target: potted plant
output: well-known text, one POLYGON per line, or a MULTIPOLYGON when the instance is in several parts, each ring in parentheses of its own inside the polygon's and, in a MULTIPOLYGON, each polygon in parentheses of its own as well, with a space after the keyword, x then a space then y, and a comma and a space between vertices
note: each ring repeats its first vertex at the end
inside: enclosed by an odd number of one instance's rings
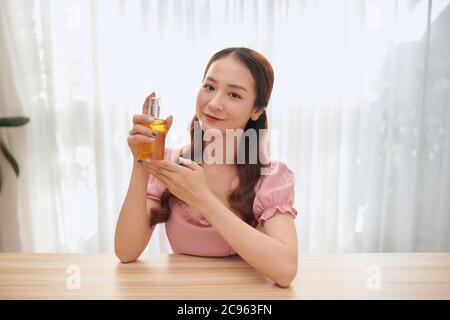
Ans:
MULTIPOLYGON (((5 118, 0 118, 0 127, 12 127, 21 126, 29 122, 29 118, 25 117, 9 117, 5 118)), ((0 137, 0 150, 12 167, 16 175, 19 176, 19 166, 17 162, 13 156, 8 149, 1 136, 0 137)), ((1 165, 0 168, 0 192, 2 189, 2 176, 1 165)))

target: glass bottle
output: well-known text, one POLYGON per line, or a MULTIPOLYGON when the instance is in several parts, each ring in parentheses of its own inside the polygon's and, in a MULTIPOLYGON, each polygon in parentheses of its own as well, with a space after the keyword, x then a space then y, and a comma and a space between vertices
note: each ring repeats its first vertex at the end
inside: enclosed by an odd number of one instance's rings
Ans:
POLYGON ((158 133, 152 142, 142 144, 138 152, 138 160, 148 160, 152 159, 159 160, 164 160, 165 141, 167 130, 167 125, 165 120, 160 118, 160 104, 161 98, 151 97, 149 103, 149 117, 151 116, 155 119, 147 126, 152 130, 158 132, 158 133))

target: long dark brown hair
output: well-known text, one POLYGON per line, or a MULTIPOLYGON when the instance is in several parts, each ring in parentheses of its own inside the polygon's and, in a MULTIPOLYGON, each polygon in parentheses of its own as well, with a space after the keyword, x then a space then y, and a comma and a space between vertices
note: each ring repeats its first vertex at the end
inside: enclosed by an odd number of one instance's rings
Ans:
MULTIPOLYGON (((239 182, 238 186, 232 191, 228 197, 228 201, 231 208, 241 214, 241 219, 255 228, 257 224, 253 211, 253 203, 255 196, 254 188, 260 177, 261 168, 267 165, 262 163, 260 155, 264 154, 267 141, 264 136, 260 136, 259 129, 268 129, 268 123, 265 109, 256 121, 249 119, 244 130, 244 134, 249 129, 256 129, 257 145, 257 161, 253 164, 250 163, 249 145, 245 141, 245 135, 240 141, 238 152, 235 156, 235 161, 239 182), (245 161, 242 165, 236 160, 243 151, 245 161)), ((258 108, 266 108, 268 104, 272 90, 274 81, 274 73, 270 62, 261 54, 251 49, 242 47, 234 47, 224 49, 214 54, 209 61, 204 72, 203 81, 207 73, 211 64, 218 59, 231 55, 246 65, 251 73, 256 85, 256 97, 254 106, 258 108)), ((161 196, 161 208, 152 208, 150 225, 152 225, 168 221, 171 211, 169 201, 171 197, 175 197, 167 188, 161 196)), ((195 125, 199 123, 196 114, 192 120, 190 126, 190 142, 189 155, 183 154, 184 157, 194 159, 193 154, 196 147, 194 144, 194 133, 195 125)), ((204 145, 202 142, 201 155, 203 155, 203 149, 204 145)), ((201 141, 203 141, 203 131, 201 131, 202 137, 201 141)))

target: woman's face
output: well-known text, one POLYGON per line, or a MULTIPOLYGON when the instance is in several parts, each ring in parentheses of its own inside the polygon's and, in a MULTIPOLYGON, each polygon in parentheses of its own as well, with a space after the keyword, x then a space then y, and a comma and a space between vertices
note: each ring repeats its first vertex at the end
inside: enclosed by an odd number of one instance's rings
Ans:
POLYGON ((224 133, 226 129, 244 129, 249 119, 256 120, 263 110, 257 111, 254 105, 256 97, 255 82, 250 72, 244 64, 232 56, 229 55, 213 62, 210 66, 201 87, 197 94, 196 109, 196 114, 204 131, 212 128, 217 129, 224 133), (208 116, 217 118, 213 119, 208 116))

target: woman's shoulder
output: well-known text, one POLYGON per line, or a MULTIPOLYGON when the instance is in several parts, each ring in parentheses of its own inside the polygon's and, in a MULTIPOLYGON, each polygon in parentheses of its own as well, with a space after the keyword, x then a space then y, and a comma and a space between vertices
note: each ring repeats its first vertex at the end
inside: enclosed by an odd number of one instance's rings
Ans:
POLYGON ((253 206, 253 210, 258 221, 261 222, 265 221, 269 219, 278 212, 284 213, 288 212, 295 216, 296 216, 297 212, 293 206, 295 195, 295 176, 292 170, 288 166, 287 164, 281 161, 272 161, 269 166, 266 167, 264 172, 261 172, 261 177, 256 186, 255 187, 255 196, 253 206))
POLYGON ((256 191, 262 188, 274 188, 278 184, 284 184, 288 183, 290 184, 295 182, 295 176, 293 172, 285 162, 281 161, 271 161, 270 163, 260 169, 260 178, 258 182, 255 187, 256 191))

